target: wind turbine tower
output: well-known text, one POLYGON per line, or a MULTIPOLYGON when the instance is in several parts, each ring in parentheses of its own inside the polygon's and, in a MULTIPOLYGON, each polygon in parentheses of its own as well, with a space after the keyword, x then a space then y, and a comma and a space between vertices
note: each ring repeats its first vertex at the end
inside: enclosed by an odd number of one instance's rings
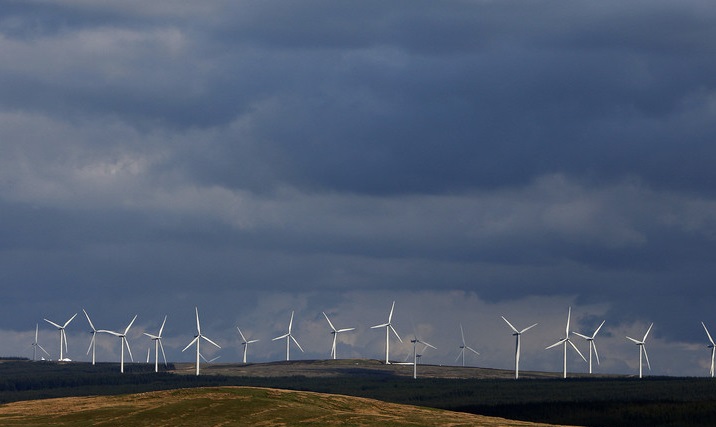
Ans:
POLYGON ((415 337, 414 335, 414 339, 410 340, 413 345, 413 354, 414 358, 413 363, 413 378, 417 380, 417 368, 418 356, 416 348, 418 343, 424 344, 425 348, 429 347, 435 349, 437 348, 434 346, 424 341, 419 340, 416 335, 415 337))
POLYGON ((373 329, 385 327, 386 329, 386 356, 385 363, 390 364, 389 358, 389 354, 390 332, 392 331, 402 344, 402 340, 392 325, 392 316, 394 311, 395 301, 393 301, 387 323, 377 325, 370 327, 373 329))
MULTIPOLYGON (((162 341, 161 343, 163 329, 165 325, 167 318, 166 314, 163 322, 157 335, 149 334, 145 332, 143 334, 149 337, 154 341, 155 347, 155 372, 158 372, 158 360, 159 350, 161 349, 162 354, 164 359, 164 364, 166 368, 167 362, 165 352, 163 348, 162 341)), ((148 349, 147 362, 149 364, 150 349, 148 349)))
POLYGON ((292 330, 292 326, 294 315, 294 311, 292 311, 288 328, 288 332, 285 334, 272 339, 274 341, 285 338, 286 340, 286 361, 290 361, 290 344, 292 340, 303 353, 304 351, 298 342, 293 336, 291 330, 292 330))
POLYGON ((571 332, 576 335, 581 337, 587 340, 589 345, 589 373, 592 374, 592 353, 594 353, 596 360, 598 364, 600 363, 595 341, 596 336, 605 322, 604 320, 590 337, 576 332, 571 332))
POLYGON ((200 360, 201 356, 200 351, 200 346, 201 338, 208 342, 220 349, 221 347, 217 344, 201 333, 199 317, 198 312, 198 307, 195 307, 196 319, 197 330, 197 334, 194 338, 182 351, 183 352, 187 349, 194 344, 196 344, 196 375, 199 376, 200 374, 200 360))
POLYGON ((652 322, 647 331, 641 341, 635 339, 627 336, 626 338, 635 343, 639 348, 639 378, 642 378, 643 366, 642 358, 646 360, 648 367, 650 371, 650 365, 647 352, 645 346, 645 342, 648 335, 650 331, 653 326, 652 322))
POLYGON ((323 314, 327 321, 331 329, 331 334, 333 335, 331 353, 331 357, 335 360, 337 356, 336 352, 337 336, 339 333, 351 331, 355 330, 355 328, 350 328, 336 329, 324 311, 323 314))
POLYGON ((238 326, 237 325, 237 329, 243 341, 242 343, 243 349, 243 363, 246 364, 247 362, 247 349, 249 344, 254 343, 260 341, 257 339, 251 340, 247 340, 242 332, 238 326))
POLYGON ((77 312, 73 316, 62 325, 56 323, 45 318, 44 320, 50 324, 54 326, 59 330, 60 338, 60 352, 59 361, 64 361, 65 359, 63 355, 63 346, 65 351, 67 351, 67 339, 65 329, 69 324, 77 315, 77 312))
POLYGON ((38 343, 39 327, 38 323, 36 325, 35 338, 33 344, 32 342, 33 350, 33 361, 36 361, 36 358, 37 348, 40 348, 48 357, 49 358, 51 357, 49 353, 38 343))
POLYGON ((536 323, 528 327, 521 330, 517 330, 503 315, 502 318, 514 332, 512 335, 516 337, 515 356, 515 379, 519 379, 519 367, 521 344, 521 335, 528 330, 536 326, 536 323))
POLYGON ((711 349, 711 355, 710 374, 713 379, 714 375, 714 365, 716 353, 716 345, 714 341, 704 323, 705 322, 701 322, 704 329, 705 330, 708 337, 710 343, 707 347, 711 349))
POLYGON ((465 351, 466 349, 472 352, 477 355, 479 355, 479 352, 478 352, 472 348, 466 345, 463 328, 462 324, 460 324, 461 338, 461 345, 459 346, 460 350, 460 351, 456 359, 456 361, 461 358, 462 358, 462 367, 466 366, 465 365, 465 351))
POLYGON ((103 333, 107 333, 115 336, 120 338, 121 345, 120 366, 120 372, 124 374, 124 349, 126 345, 126 347, 130 357, 130 359, 133 363, 133 358, 129 344, 127 340, 126 336, 129 330, 136 319, 138 315, 135 315, 122 334, 114 331, 108 330, 99 330, 96 332, 103 333))
POLYGON ((563 354, 564 352, 563 361, 563 378, 567 379, 567 344, 570 344, 572 347, 580 356, 586 363, 586 359, 575 345, 571 341, 569 337, 569 329, 571 314, 571 307, 569 307, 568 315, 565 332, 565 338, 564 338, 549 346, 545 348, 548 349, 552 348, 561 344, 563 345, 563 354))
POLYGON ((96 343, 96 337, 97 331, 92 322, 87 312, 83 309, 83 311, 85 315, 92 330, 90 332, 92 335, 91 341, 86 354, 89 354, 90 350, 92 351, 92 365, 95 365, 96 343))

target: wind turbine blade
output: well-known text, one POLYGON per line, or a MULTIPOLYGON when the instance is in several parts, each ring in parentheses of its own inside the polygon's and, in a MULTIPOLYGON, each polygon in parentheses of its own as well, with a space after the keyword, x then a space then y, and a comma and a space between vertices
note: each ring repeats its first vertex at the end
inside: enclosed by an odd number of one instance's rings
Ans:
POLYGON ((205 336, 201 335, 203 336, 200 337, 204 339, 215 346, 220 349, 221 347, 210 339, 205 336))
POLYGON ((437 348, 430 344, 424 341, 421 341, 421 343, 428 347, 435 349, 437 349, 437 348))
POLYGON ((571 316, 571 306, 570 306, 568 311, 568 315, 565 332, 565 337, 568 337, 569 335, 569 328, 571 316))
POLYGON ((237 325, 237 329, 241 337, 244 342, 248 342, 247 341, 245 337, 239 327, 237 325))
POLYGON ((143 334, 149 337, 154 340, 159 338, 161 337, 144 332, 143 333, 143 334))
POLYGON ((68 344, 67 337, 64 327, 62 330, 61 328, 61 333, 64 338, 65 350, 66 354, 68 351, 68 344))
POLYGON ((200 326, 200 324, 198 312, 198 307, 195 306, 196 320, 197 327, 197 331, 198 335, 201 335, 200 326))
POLYGON ((502 318, 509 326, 515 333, 521 333, 503 316, 501 316, 502 318))
POLYGON ((650 364, 648 356, 645 345, 642 344, 642 350, 644 354, 646 362, 648 367, 651 371, 650 364))
POLYGON ((630 340, 636 344, 638 345, 642 344, 642 342, 627 336, 626 338, 630 340))
POLYGON ((336 331, 336 329, 324 311, 323 314, 332 330, 335 331, 336 331))
POLYGON ((86 353, 88 355, 95 341, 95 335, 93 332, 92 338, 90 342, 89 346, 86 353))
POLYGON ((76 317, 78 313, 76 313, 68 320, 67 321, 63 326, 63 328, 67 327, 70 322, 76 317))
POLYGON ((199 338, 198 334, 182 351, 183 352, 193 345, 199 338))
POLYGON ((399 336, 397 332, 393 327, 392 325, 388 325, 388 326, 399 340, 402 344, 403 341, 400 336, 399 336))
POLYGON ((254 343, 260 341, 259 339, 256 339, 252 340, 246 341, 246 344, 249 344, 254 343))
POLYGON ((293 320, 294 316, 294 311, 292 311, 290 320, 288 328, 288 333, 290 334, 292 327, 293 320))
POLYGON ((148 348, 146 360, 146 363, 149 363, 150 362, 150 358, 151 348, 148 348))
POLYGON ((165 352, 160 338, 158 341, 160 349, 161 349, 163 358, 164 360, 164 364, 166 367, 167 363, 165 352))
POLYGON ((124 335, 126 335, 131 327, 135 321, 138 315, 135 315, 134 317, 127 327, 124 332, 124 335))
POLYGON ((388 323, 391 323, 393 313, 395 304, 395 301, 393 301, 390 312, 388 320, 388 323))
POLYGON ((581 352, 576 346, 575 344, 570 341, 572 340, 566 340, 572 347, 581 357, 585 362, 587 362, 586 358, 584 356, 581 352))
POLYGON ((461 337, 463 346, 465 346, 465 341, 463 327, 461 323, 460 325, 461 337))
POLYGON ((105 333, 113 335, 119 337, 122 335, 118 333, 113 331, 107 330, 98 330, 97 333, 105 333))
POLYGON ((289 336, 288 332, 287 334, 282 335, 278 337, 272 339, 272 341, 274 341, 285 338, 289 336))
POLYGON ((599 326, 595 331, 592 336, 592 339, 594 339, 604 324, 605 322, 605 320, 603 320, 599 326))
POLYGON ((37 344, 37 347, 41 349, 49 358, 50 356, 50 354, 39 344, 37 344))
POLYGON ((290 336, 291 340, 295 343, 302 352, 304 352, 304 351, 296 339, 291 335, 290 336))
POLYGON ((593 341, 591 341, 591 344, 595 354, 597 363, 600 364, 599 357, 596 345, 597 344, 593 341))
POLYGON ((63 327, 61 326, 56 323, 49 320, 45 318, 44 320, 57 328, 60 329, 63 327))
POLYGON ((545 348, 546 349, 550 349, 564 343, 568 339, 561 339, 555 343, 545 348))
POLYGON ((162 334, 163 330, 164 327, 167 319, 167 315, 165 315, 165 317, 161 326, 158 334, 157 337, 160 338, 162 334))
POLYGON ((478 352, 472 348, 468 346, 465 346, 465 348, 471 351, 477 355, 479 355, 479 352, 478 352))
POLYGON ((202 360, 203 360, 208 363, 208 360, 202 355, 204 354, 199 353, 200 356, 202 360))
POLYGON ((573 331, 572 333, 578 336, 588 340, 592 338, 591 337, 584 335, 580 333, 576 332, 573 331))
POLYGON ((643 340, 641 341, 644 342, 645 342, 647 337, 653 326, 653 323, 651 323, 651 324, 644 336, 643 340))
POLYGON ((89 315, 87 313, 84 309, 82 309, 87 319, 89 324, 94 332, 95 330, 95 328, 91 320, 90 319, 89 315))
POLYGON ((518 332, 521 334, 534 327, 538 325, 538 323, 536 323, 532 325, 518 332))
POLYGON ((390 326, 390 324, 388 323, 383 323, 385 324, 376 325, 371 327, 371 329, 373 329, 385 327, 390 326))
POLYGON ((131 351, 131 349, 129 345, 128 341, 125 336, 123 340, 127 348, 128 352, 130 356, 130 359, 133 363, 133 357, 131 351))
POLYGON ((338 330, 337 329, 336 333, 346 332, 355 330, 357 328, 346 328, 338 330))
POLYGON ((464 353, 464 349, 463 347, 459 353, 458 351, 458 354, 455 360, 456 363, 461 357, 464 353))
POLYGON ((704 329, 707 334, 709 340, 712 345, 716 345, 704 323, 705 322, 701 322, 704 329))

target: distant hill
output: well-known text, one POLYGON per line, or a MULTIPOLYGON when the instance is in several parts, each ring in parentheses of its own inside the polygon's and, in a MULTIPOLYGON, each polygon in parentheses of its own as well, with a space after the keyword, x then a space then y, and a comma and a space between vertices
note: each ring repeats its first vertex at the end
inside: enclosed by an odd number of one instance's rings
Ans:
POLYGON ((140 426, 242 426, 251 425, 274 426, 291 425, 314 426, 340 425, 363 426, 515 426, 534 427, 547 425, 420 407, 388 403, 371 399, 319 393, 248 387, 207 387, 111 396, 74 397, 16 402, 0 406, 0 426, 71 425, 120 425, 125 427, 140 426))

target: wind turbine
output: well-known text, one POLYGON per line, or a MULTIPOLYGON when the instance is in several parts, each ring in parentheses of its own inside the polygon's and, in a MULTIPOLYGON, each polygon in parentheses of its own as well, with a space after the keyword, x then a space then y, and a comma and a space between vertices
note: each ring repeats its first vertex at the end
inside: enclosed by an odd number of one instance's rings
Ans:
POLYGON ((710 343, 707 347, 711 349, 711 357, 710 374, 713 379, 714 376, 714 364, 716 353, 716 345, 714 341, 704 323, 705 322, 701 322, 703 327, 707 334, 710 343))
POLYGON ((67 351, 67 339, 65 329, 69 324, 77 315, 76 312, 70 319, 65 322, 62 326, 56 323, 45 318, 44 320, 54 326, 59 330, 60 338, 60 354, 59 361, 64 361, 63 352, 63 344, 64 346, 64 350, 67 351))
POLYGON ((592 374, 592 353, 593 351, 595 356, 598 364, 600 363, 595 341, 595 338, 601 328, 605 322, 604 320, 590 337, 576 332, 571 332, 576 335, 581 337, 587 340, 589 345, 589 373, 592 374))
POLYGON ((503 315, 502 318, 514 332, 512 335, 516 337, 515 363, 515 379, 519 379, 519 363, 520 359, 521 339, 521 335, 538 324, 536 323, 528 327, 518 331, 503 315))
POLYGON ((586 359, 575 345, 571 341, 569 337, 569 327, 571 315, 571 307, 569 307, 568 315, 565 332, 565 338, 564 338, 549 346, 545 349, 549 349, 557 346, 561 344, 563 345, 563 351, 564 355, 563 362, 563 378, 567 378, 567 344, 570 344, 575 351, 580 355, 585 362, 587 361, 586 359))
POLYGON ((39 348, 49 357, 47 358, 51 357, 50 355, 38 342, 39 325, 37 323, 36 325, 36 329, 34 342, 32 343, 33 349, 33 361, 36 361, 36 356, 37 348, 39 348))
MULTIPOLYGON (((161 349, 164 360, 164 364, 166 368, 167 363, 164 349, 161 341, 161 337, 164 326, 167 319, 166 314, 163 322, 157 335, 149 334, 145 332, 143 334, 149 337, 154 341, 155 347, 155 372, 158 372, 158 361, 159 349, 161 349)), ((148 352, 147 359, 147 364, 149 361, 149 350, 148 352)))
POLYGON ((464 368, 465 364, 465 351, 466 349, 472 352, 477 355, 479 355, 479 352, 478 352, 472 348, 466 345, 465 340, 463 328, 463 327, 460 323, 461 336, 462 344, 458 347, 460 348, 460 352, 455 360, 456 361, 462 357, 462 365, 464 368))
POLYGON ((221 347, 217 344, 208 338, 201 334, 200 324, 198 312, 198 307, 195 307, 196 316, 197 334, 194 338, 182 351, 183 352, 191 346, 196 343, 196 375, 199 376, 200 372, 200 345, 201 339, 203 339, 220 349, 221 347))
POLYGON ((121 344, 120 369, 120 373, 124 373, 124 347, 126 346, 128 352, 131 360, 133 363, 133 359, 130 347, 126 338, 127 333, 136 319, 138 315, 135 315, 131 322, 130 322, 122 334, 114 331, 106 330, 99 330, 96 332, 103 333, 107 333, 115 336, 120 338, 121 344))
POLYGON ((414 338, 410 341, 413 345, 413 354, 414 358, 413 363, 413 378, 417 380, 417 366, 418 356, 416 348, 418 342, 425 346, 425 348, 429 347, 435 349, 437 348, 434 346, 424 341, 419 340, 414 334, 414 338))
POLYGON ((392 331, 402 344, 403 341, 393 327, 391 322, 395 304, 395 301, 393 301, 388 319, 388 322, 383 324, 377 325, 370 327, 373 329, 385 327, 386 329, 386 358, 385 363, 390 365, 389 356, 389 344, 390 332, 392 331))
POLYGON ((293 336, 291 332, 294 315, 294 311, 292 311, 287 333, 278 337, 271 339, 274 341, 285 338, 286 340, 286 361, 290 361, 290 342, 293 341, 303 353, 304 351, 298 342, 293 336))
POLYGON ((647 365, 650 371, 650 365, 647 352, 645 346, 645 342, 648 335, 650 331, 653 326, 653 322, 649 327, 642 340, 640 341, 627 336, 626 338, 630 340, 636 344, 639 348, 639 378, 642 378, 643 363, 641 359, 646 359, 647 365))
POLYGON ((83 309, 83 311, 85 315, 92 330, 90 333, 92 334, 92 337, 86 354, 89 354, 90 350, 92 351, 92 365, 96 365, 95 364, 96 335, 98 331, 95 328, 89 317, 88 313, 83 309))
POLYGON ((339 333, 356 330, 354 328, 345 328, 337 330, 332 323, 324 311, 323 314, 332 330, 331 334, 333 335, 331 354, 330 354, 334 360, 337 358, 336 351, 336 346, 338 332, 339 333))
POLYGON ((237 329, 243 341, 242 343, 243 349, 243 363, 246 364, 247 362, 247 349, 249 344, 254 343, 260 341, 257 339, 251 340, 247 340, 242 332, 238 326, 237 325, 237 329))

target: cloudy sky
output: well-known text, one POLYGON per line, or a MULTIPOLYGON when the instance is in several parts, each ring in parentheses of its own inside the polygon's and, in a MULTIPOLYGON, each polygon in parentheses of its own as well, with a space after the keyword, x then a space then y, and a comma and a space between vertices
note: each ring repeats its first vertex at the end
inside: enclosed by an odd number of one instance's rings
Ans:
MULTIPOLYGON (((339 356, 383 358, 384 334, 369 327, 386 321, 392 300, 396 300, 395 327, 404 339, 415 333, 438 348, 425 353, 425 363, 454 363, 460 342, 459 323, 464 324, 467 342, 481 353, 471 364, 510 369, 514 340, 500 314, 522 327, 539 322, 524 338, 522 369, 561 370, 561 351, 543 349, 563 336, 568 307, 573 307, 572 329, 589 334, 606 318, 598 340, 602 372, 633 373, 638 368, 637 348, 623 336, 641 337, 652 321, 655 325, 647 345, 654 375, 707 375, 710 356, 701 320, 716 333, 716 73, 716 10, 711 1, 361 1, 184 1, 5 0, 0 11, 0 315, 0 354, 30 356, 35 324, 40 322, 40 344, 57 357, 58 335, 42 318, 60 322, 79 312, 68 328, 70 358, 87 361, 88 325, 80 309, 85 308, 98 328, 121 329, 138 313, 129 341, 142 360, 150 343, 140 332, 155 332, 167 313, 166 344, 169 359, 188 362, 193 356, 180 351, 193 337, 194 307, 198 305, 205 334, 222 344, 221 361, 239 360, 241 350, 236 325, 260 341, 251 348, 250 360, 281 360, 286 348, 270 339, 285 332, 292 309, 296 312, 294 331, 308 358, 328 357, 331 337, 322 310, 340 327, 358 327, 339 342, 339 356)), ((106 334, 98 339, 100 360, 116 360, 120 343, 106 334)), ((412 348, 394 341, 394 359, 404 358, 412 348)), ((585 372, 586 364, 570 355, 570 370, 585 372)))

